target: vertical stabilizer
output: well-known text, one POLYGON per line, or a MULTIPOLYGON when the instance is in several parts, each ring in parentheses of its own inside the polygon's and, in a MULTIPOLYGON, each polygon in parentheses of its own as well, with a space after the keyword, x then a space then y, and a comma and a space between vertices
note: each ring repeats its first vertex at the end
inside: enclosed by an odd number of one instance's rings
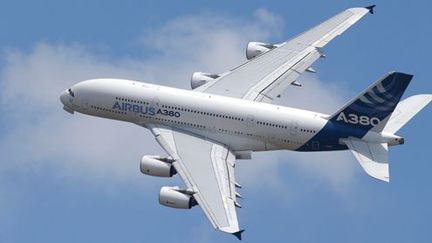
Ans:
MULTIPOLYGON (((413 75, 397 72, 391 72, 379 80, 374 83, 332 116, 330 118, 330 122, 337 124, 348 126, 351 128, 367 131, 374 127, 381 127, 383 128, 388 119, 385 119, 392 113, 411 80, 413 75)), ((381 132, 382 130, 376 132, 381 132)))

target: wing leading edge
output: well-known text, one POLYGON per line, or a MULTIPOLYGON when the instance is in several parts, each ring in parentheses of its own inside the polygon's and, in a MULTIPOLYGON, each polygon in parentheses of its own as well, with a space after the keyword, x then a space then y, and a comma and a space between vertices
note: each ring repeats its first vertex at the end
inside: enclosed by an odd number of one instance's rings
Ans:
POLYGON ((214 227, 224 232, 233 234, 240 239, 242 231, 239 228, 235 207, 239 205, 236 200, 235 181, 234 173, 235 155, 225 146, 194 135, 189 133, 171 128, 158 125, 150 125, 149 127, 158 142, 163 148, 175 161, 173 165, 189 190, 193 191, 194 197, 214 227))
POLYGON ((279 95, 305 71, 309 67, 323 54, 319 50, 336 37, 344 32, 369 12, 371 12, 372 6, 364 8, 350 8, 336 15, 307 31, 271 50, 261 55, 223 75, 214 81, 207 83, 196 89, 198 91, 220 95, 257 101, 271 103, 279 95))

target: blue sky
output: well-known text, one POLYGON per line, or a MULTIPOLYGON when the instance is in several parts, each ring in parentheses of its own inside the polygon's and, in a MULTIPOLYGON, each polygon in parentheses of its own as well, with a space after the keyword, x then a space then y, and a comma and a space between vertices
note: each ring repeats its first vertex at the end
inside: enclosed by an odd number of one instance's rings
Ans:
MULTIPOLYGON (((327 58, 313 65, 319 74, 303 76, 303 88, 291 88, 281 99, 282 104, 330 113, 383 74, 392 70, 407 72, 415 75, 405 95, 432 92, 429 64, 431 51, 428 44, 432 42, 432 18, 429 1, 297 1, 235 1, 107 1, 3 1, 0 10, 0 100, 1 104, 0 133, 0 242, 236 242, 235 237, 214 231, 199 208, 188 211, 176 210, 159 206, 157 200, 159 188, 166 185, 183 185, 178 178, 166 179, 148 177, 140 174, 138 164, 142 154, 164 154, 149 133, 142 128, 129 124, 80 115, 71 116, 62 110, 58 97, 60 91, 81 80, 97 77, 129 78, 188 89, 192 71, 222 72, 244 61, 244 47, 248 41, 282 42, 348 7, 377 4, 376 13, 365 18, 325 48, 327 58)), ((310 154, 285 151, 254 154, 253 161, 238 161, 236 169, 238 180, 243 186, 240 193, 244 196, 238 214, 246 242, 431 242, 432 208, 430 146, 432 108, 427 107, 398 133, 406 138, 406 145, 390 149, 391 184, 379 182, 366 176, 349 152, 310 154)))

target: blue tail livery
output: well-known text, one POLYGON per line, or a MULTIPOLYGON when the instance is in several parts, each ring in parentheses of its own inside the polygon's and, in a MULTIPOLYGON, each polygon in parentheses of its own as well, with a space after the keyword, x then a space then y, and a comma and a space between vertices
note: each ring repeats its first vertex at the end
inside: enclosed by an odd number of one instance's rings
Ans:
POLYGON ((413 75, 398 72, 390 72, 382 78, 375 82, 337 112, 329 119, 329 121, 336 124, 340 124, 367 131, 379 124, 382 128, 384 124, 380 124, 382 122, 387 122, 386 118, 393 112, 400 99, 407 87, 413 77, 413 75))
POLYGON ((385 126, 411 80, 413 75, 396 72, 390 72, 380 79, 376 81, 338 111, 329 117, 326 125, 314 136, 306 143, 296 150, 301 151, 317 151, 340 150, 348 149, 345 143, 341 143, 341 139, 350 137, 359 138, 363 138, 369 130, 373 129, 374 132, 381 132, 385 126))

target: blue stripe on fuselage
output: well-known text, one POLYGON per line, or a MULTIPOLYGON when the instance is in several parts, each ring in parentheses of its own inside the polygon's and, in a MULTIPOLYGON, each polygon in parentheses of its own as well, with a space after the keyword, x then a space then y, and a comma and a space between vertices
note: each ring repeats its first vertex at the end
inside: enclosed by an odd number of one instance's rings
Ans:
POLYGON ((336 122, 328 121, 324 127, 320 131, 304 144, 295 151, 323 151, 342 150, 346 150, 347 146, 339 143, 340 138, 354 137, 359 138, 364 137, 368 130, 364 129, 359 129, 352 126, 342 124, 336 122))

